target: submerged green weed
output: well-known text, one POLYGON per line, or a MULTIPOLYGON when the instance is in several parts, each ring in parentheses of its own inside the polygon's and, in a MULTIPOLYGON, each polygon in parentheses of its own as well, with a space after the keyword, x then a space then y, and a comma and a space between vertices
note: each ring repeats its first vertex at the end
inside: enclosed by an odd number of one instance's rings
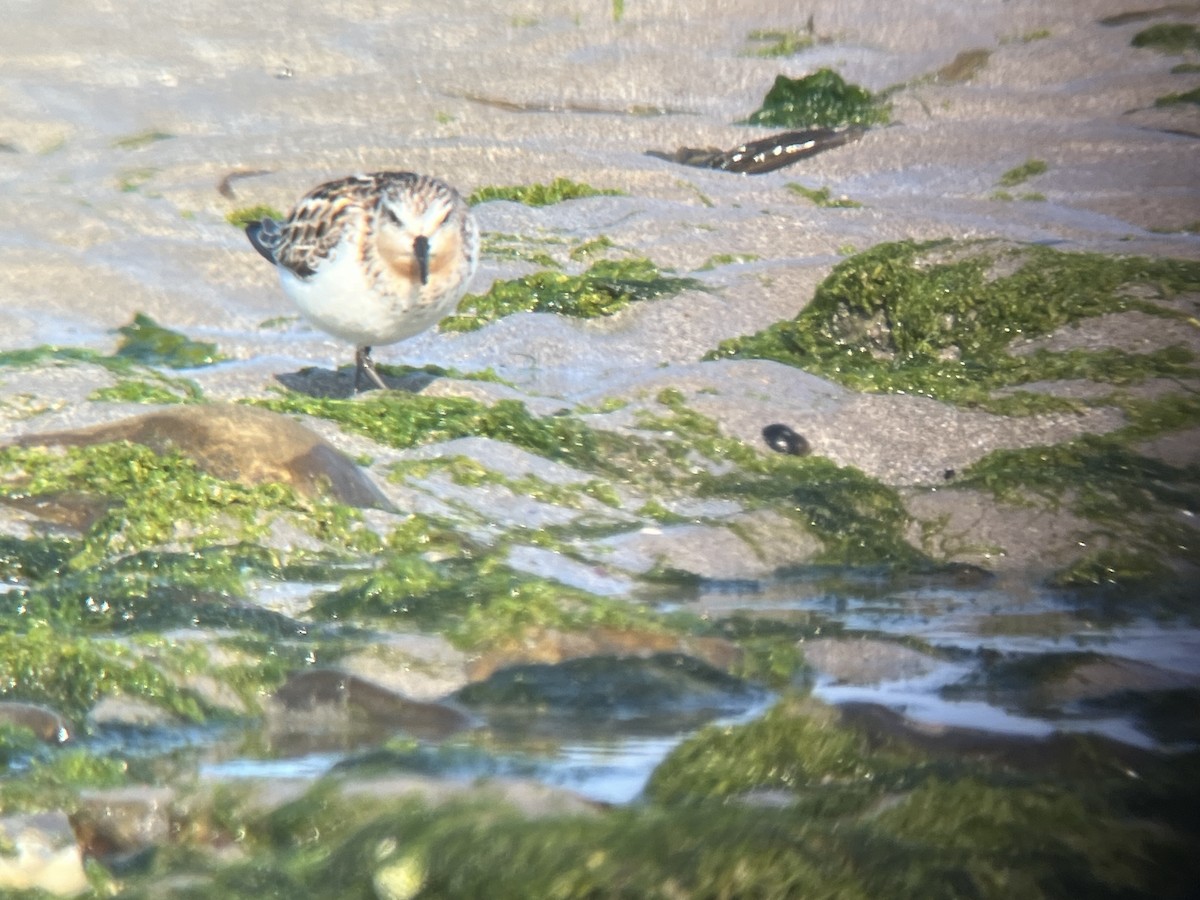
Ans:
MULTIPOLYGON (((912 761, 906 754, 872 752, 864 737, 849 729, 838 727, 833 712, 812 702, 793 699, 781 701, 756 721, 734 728, 709 725, 680 744, 653 773, 645 793, 657 802, 672 803, 720 799, 755 790, 780 789, 794 793, 836 784, 865 786, 912 761)), ((889 788, 900 786, 893 774, 889 788)))
POLYGON ((664 275, 649 259, 636 258, 621 260, 600 259, 579 275, 544 271, 513 280, 496 282, 486 295, 469 295, 460 303, 457 314, 442 320, 439 327, 443 331, 457 332, 475 330, 498 318, 518 312, 545 312, 584 318, 612 315, 632 303, 699 288, 701 284, 693 279, 664 275))
POLYGON ((728 265, 737 265, 755 261, 761 258, 757 254, 749 253, 719 253, 711 256, 699 267, 699 271, 707 271, 728 265))

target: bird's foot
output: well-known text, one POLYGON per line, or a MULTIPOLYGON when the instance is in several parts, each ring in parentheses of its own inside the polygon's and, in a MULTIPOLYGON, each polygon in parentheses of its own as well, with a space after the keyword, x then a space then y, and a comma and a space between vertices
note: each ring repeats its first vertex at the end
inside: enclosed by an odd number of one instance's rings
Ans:
POLYGON ((370 357, 371 346, 361 346, 356 348, 355 394, 361 392, 363 387, 364 375, 376 386, 383 391, 389 389, 376 370, 374 362, 370 357))

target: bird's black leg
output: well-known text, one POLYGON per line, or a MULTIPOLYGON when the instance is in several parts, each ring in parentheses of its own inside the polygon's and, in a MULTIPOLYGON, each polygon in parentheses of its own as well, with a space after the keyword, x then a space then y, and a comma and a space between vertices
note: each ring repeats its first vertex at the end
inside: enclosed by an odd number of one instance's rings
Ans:
POLYGON ((356 352, 355 393, 362 391, 364 373, 379 389, 388 390, 387 386, 377 372, 370 356, 371 346, 358 346, 356 352))

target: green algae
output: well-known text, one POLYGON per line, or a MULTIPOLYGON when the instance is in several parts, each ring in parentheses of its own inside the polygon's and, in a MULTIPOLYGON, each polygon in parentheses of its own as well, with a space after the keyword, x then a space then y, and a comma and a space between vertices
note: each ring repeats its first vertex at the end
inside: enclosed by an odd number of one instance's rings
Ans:
POLYGON ((111 634, 144 633, 176 628, 250 629, 275 638, 291 638, 306 631, 306 627, 280 614, 241 602, 248 573, 278 574, 278 569, 229 547, 190 553, 141 553, 102 563, 83 571, 71 571, 65 561, 61 571, 0 595, 0 611, 16 624, 31 621, 50 624, 63 633, 111 634))
POLYGON ((132 323, 117 329, 123 338, 116 352, 117 357, 130 359, 144 365, 158 365, 178 369, 211 365, 224 359, 215 344, 193 341, 182 334, 159 325, 145 314, 136 313, 132 323))
POLYGON ((128 150, 140 149, 161 141, 172 139, 175 135, 155 129, 151 129, 139 133, 116 139, 112 143, 113 148, 128 150))
MULTIPOLYGON (((152 167, 140 167, 121 170, 117 180, 117 189, 123 193, 137 193, 144 187, 157 175, 160 169, 152 167)), ((158 196, 155 194, 147 194, 146 196, 158 196)))
MULTIPOLYGON (((194 341, 179 332, 164 328, 143 313, 135 313, 133 321, 117 330, 122 337, 115 354, 107 355, 88 348, 41 346, 0 352, 0 366, 29 367, 50 363, 98 365, 119 376, 141 375, 170 390, 178 390, 187 398, 199 397, 199 388, 188 380, 166 376, 146 367, 163 366, 174 369, 191 368, 209 365, 224 359, 214 344, 194 341)), ((115 390, 137 393, 132 386, 115 390)), ((179 402, 177 398, 165 402, 179 402)), ((149 385, 143 391, 152 390, 149 385)))
POLYGON ((781 634, 770 636, 743 636, 736 642, 742 654, 733 673, 746 680, 765 685, 774 689, 783 689, 794 687, 801 675, 807 673, 802 650, 794 639, 781 634))
POLYGON ((1200 426, 1200 394, 1180 391, 1148 399, 1131 399, 1118 394, 1106 400, 1120 407, 1127 417, 1127 425, 1118 432, 1122 438, 1129 441, 1138 441, 1154 438, 1169 432, 1200 426))
POLYGON ((25 368, 50 363, 70 364, 77 363, 100 365, 111 370, 124 373, 131 372, 135 367, 132 361, 104 355, 96 351, 85 348, 59 347, 48 345, 40 345, 36 347, 0 351, 0 366, 8 366, 25 368))
MULTIPOLYGON (((755 335, 726 341, 707 357, 765 358, 795 365, 858 390, 921 394, 948 402, 992 408, 994 390, 1037 381, 1081 377, 1128 383, 1146 378, 1192 376, 1196 370, 1192 354, 1181 346, 1139 355, 1117 351, 1011 354, 1007 346, 1016 338, 1044 335, 1061 326, 1090 316, 1133 310, 1159 315, 1175 315, 1171 310, 1133 295, 1135 289, 1163 298, 1200 286, 1200 264, 1184 261, 1066 253, 1043 247, 995 247, 988 243, 902 242, 881 245, 840 263, 818 288, 811 303, 794 319, 780 322, 755 335)), ((1031 412, 1061 407, 1061 401, 1028 397, 1031 412)), ((1017 412, 1012 400, 1006 401, 1005 413, 1017 412)))
POLYGON ((30 727, 9 722, 0 723, 0 773, 10 767, 15 761, 29 759, 45 747, 45 742, 30 727))
POLYGON ((1001 43, 1019 43, 1023 44, 1046 39, 1052 36, 1052 32, 1050 29, 1042 28, 1026 32, 1007 40, 1002 39, 1001 43))
POLYGON ((314 898, 439 897, 825 897, 865 898, 886 896, 963 897, 1101 898, 1188 897, 1199 868, 1188 850, 1200 825, 1195 815, 1200 755, 1119 762, 1088 738, 1076 738, 1070 761, 1048 782, 1045 769, 1028 770, 957 754, 940 759, 840 724, 835 710, 790 696, 754 723, 708 727, 679 745, 655 772, 643 803, 586 810, 525 799, 520 810, 502 793, 481 785, 459 799, 434 803, 411 796, 390 797, 350 777, 326 777, 297 799, 267 813, 253 813, 239 795, 222 792, 181 825, 174 847, 162 847, 147 872, 124 879, 122 896, 150 898, 170 878, 174 897, 256 898, 281 892, 314 898), (199 853, 206 836, 218 847, 236 838, 242 854, 199 853))
POLYGON ((267 484, 251 487, 220 480, 199 470, 193 461, 176 453, 157 454, 148 447, 122 442, 59 449, 0 447, 0 472, 4 479, 0 496, 12 499, 76 497, 95 498, 96 512, 67 568, 80 572, 112 558, 185 539, 193 550, 260 539, 279 515, 292 513, 294 520, 315 537, 336 540, 344 546, 360 545, 365 536, 357 526, 357 513, 327 501, 302 497, 285 484, 267 484))
POLYGON ((564 508, 583 509, 589 506, 588 500, 594 500, 613 508, 620 508, 623 503, 611 483, 597 479, 563 484, 550 482, 531 473, 516 477, 509 477, 488 469, 473 459, 459 455, 426 460, 414 460, 395 464, 388 476, 393 482, 411 478, 424 478, 435 472, 444 472, 456 484, 472 487, 491 485, 501 486, 515 494, 564 508))
POLYGON ((764 98, 761 107, 749 116, 742 124, 792 128, 831 128, 849 125, 867 126, 886 123, 890 116, 888 104, 861 87, 846 83, 838 73, 823 67, 810 75, 795 80, 780 74, 764 98))
POLYGON ((614 242, 606 236, 601 236, 584 241, 571 249, 568 254, 570 259, 578 261, 614 248, 614 242))
POLYGON ((459 305, 457 314, 442 320, 439 326, 442 331, 457 332, 476 330, 496 319, 518 312, 544 312, 583 318, 612 315, 634 302, 649 300, 702 287, 695 279, 665 275, 648 259, 634 258, 621 260, 600 259, 579 275, 548 271, 538 272, 518 279, 495 282, 486 295, 467 295, 459 305))
POLYGON ((681 392, 667 388, 656 399, 670 410, 670 415, 654 417, 647 413, 639 417, 639 426, 674 433, 680 438, 664 446, 659 456, 687 469, 687 454, 696 453, 728 469, 717 473, 705 469, 682 477, 690 492, 702 497, 733 498, 747 508, 770 507, 796 521, 821 540, 824 548, 813 562, 844 565, 890 564, 902 568, 925 568, 931 561, 907 542, 903 536, 910 519, 898 492, 852 467, 842 466, 822 457, 773 454, 766 457, 738 440, 722 437, 717 422, 685 406, 681 392))
POLYGON ((1156 98, 1154 106, 1160 107, 1184 104, 1200 105, 1200 88, 1195 88, 1185 92, 1175 92, 1156 98))
POLYGON ((1014 187, 1023 183, 1033 177, 1043 174, 1049 169, 1044 160, 1030 159, 1024 163, 1005 172, 1000 177, 998 183, 1001 187, 1014 187))
POLYGON ((254 206, 238 208, 227 213, 225 217, 227 222, 240 230, 244 230, 249 225, 267 219, 281 220, 285 218, 284 214, 277 209, 268 205, 254 205, 254 206))
POLYGON ((489 646, 509 640, 531 629, 582 630, 601 626, 615 628, 658 627, 656 616, 623 601, 607 599, 511 568, 506 564, 507 546, 488 547, 426 517, 412 515, 393 531, 372 570, 346 578, 340 587, 317 598, 312 613, 323 618, 385 618, 444 633, 465 648, 489 646))
POLYGON ((963 51, 956 55, 952 61, 939 69, 926 80, 942 83, 950 83, 955 84, 968 82, 987 66, 992 50, 984 48, 976 48, 963 51))
POLYGON ((558 177, 548 184, 540 184, 509 186, 489 186, 478 189, 470 194, 467 201, 472 206, 482 203, 498 200, 511 201, 534 207, 546 206, 570 200, 598 196, 619 196, 625 193, 616 189, 600 189, 584 183, 578 183, 564 177, 558 177))
POLYGON ((698 271, 707 271, 728 265, 736 265, 756 261, 761 258, 756 254, 748 253, 743 254, 733 253, 721 253, 710 256, 699 268, 698 271))
POLYGON ((1014 195, 1006 191, 998 190, 993 192, 989 195, 989 199, 1006 202, 1011 202, 1015 200, 1030 202, 1044 202, 1046 199, 1045 195, 1038 192, 1024 192, 1018 195, 1014 195))
POLYGON ((196 696, 180 687, 159 668, 146 660, 133 647, 115 640, 65 636, 45 624, 34 623, 26 631, 0 631, 0 698, 47 704, 69 718, 80 722, 98 700, 105 696, 118 695, 145 700, 188 722, 205 719, 206 708, 196 696))
POLYGON ((816 704, 792 698, 778 703, 756 721, 737 727, 710 725, 683 741, 653 773, 646 787, 647 796, 660 803, 692 803, 736 796, 754 790, 781 790, 793 793, 836 786, 842 788, 871 785, 877 790, 895 789, 903 783, 888 773, 904 772, 912 757, 897 751, 872 751, 864 735, 837 726, 835 713, 816 704))
POLYGON ((1089 532, 1081 536, 1081 542, 1094 548, 1056 575, 1056 583, 1067 585, 1145 582, 1169 574, 1172 559, 1200 563, 1200 545, 1194 529, 1180 519, 1176 512, 1200 507, 1200 473, 1193 467, 1184 469, 1141 455, 1126 445, 1130 439, 1145 436, 1147 425, 1135 422, 1126 433, 1117 432, 1106 436, 1086 435, 1066 443, 1013 450, 995 450, 968 468, 956 482, 956 486, 981 488, 1008 502, 1038 501, 1053 506, 1064 505, 1091 524, 1089 532))
POLYGON ((804 32, 797 29, 755 29, 747 34, 747 42, 753 45, 748 54, 757 57, 770 58, 785 57, 794 55, 813 46, 816 42, 811 26, 804 32))
MULTIPOLYGON (((1158 842, 1150 824, 1125 822, 1083 792, 1050 785, 1015 788, 971 778, 949 780, 930 779, 875 819, 875 831, 893 838, 901 845, 916 841, 926 852, 923 863, 941 869, 954 887, 976 896, 1122 896, 1145 887, 1155 877, 1146 850, 1158 842)), ((901 884, 916 865, 910 864, 896 874, 901 884)))
POLYGON ((1159 23, 1139 32, 1131 39, 1131 45, 1135 47, 1151 48, 1168 55, 1178 55, 1188 52, 1200 51, 1200 30, 1195 25, 1183 23, 1159 23))
POLYGON ((36 811, 70 808, 76 800, 80 790, 88 788, 110 788, 129 783, 128 763, 120 757, 94 753, 84 749, 66 749, 42 758, 34 757, 27 770, 17 779, 0 779, 0 812, 10 814, 15 812, 36 811))
POLYGON ((463 397, 439 397, 391 392, 377 392, 357 400, 340 400, 291 394, 257 404, 277 412, 304 414, 326 419, 392 447, 401 448, 471 436, 480 436, 505 441, 542 456, 592 471, 604 471, 604 454, 615 449, 620 440, 592 429, 573 416, 534 416, 520 401, 502 400, 490 405, 463 397))
POLYGON ((556 236, 545 236, 533 237, 523 234, 511 234, 488 232, 481 237, 481 254, 496 259, 517 260, 549 269, 559 269, 563 266, 547 249, 559 250, 570 243, 566 239, 556 236))
POLYGON ((819 189, 812 189, 795 182, 789 182, 784 186, 791 192, 808 200, 817 206, 825 208, 861 208, 862 204, 847 197, 833 197, 830 190, 827 186, 819 189))
POLYGON ((189 379, 176 378, 172 379, 164 376, 154 380, 124 378, 119 380, 113 385, 95 390, 89 395, 88 399, 94 401, 126 403, 169 404, 204 401, 203 392, 197 384, 189 379))
POLYGON ((753 504, 766 501, 772 507, 797 520, 822 541, 823 549, 812 561, 819 564, 866 565, 885 563, 902 568, 925 568, 931 561, 905 540, 904 533, 910 518, 897 492, 851 466, 842 466, 822 457, 793 457, 780 455, 770 458, 756 473, 740 472, 704 476, 699 486, 701 495, 731 497, 753 504))

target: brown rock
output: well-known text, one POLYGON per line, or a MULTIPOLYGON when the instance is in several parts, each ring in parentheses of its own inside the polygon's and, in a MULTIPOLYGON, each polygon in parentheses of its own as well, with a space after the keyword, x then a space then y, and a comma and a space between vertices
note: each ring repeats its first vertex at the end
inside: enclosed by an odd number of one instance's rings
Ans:
POLYGON ((16 701, 0 701, 0 723, 28 728, 42 741, 56 744, 66 742, 70 737, 73 729, 71 723, 54 709, 36 704, 16 701))
POLYGON ((730 671, 740 659, 740 649, 731 642, 718 638, 682 636, 666 632, 596 628, 585 632, 564 632, 551 629, 531 631, 524 634, 520 644, 491 649, 472 661, 468 667, 468 677, 472 682, 485 680, 501 668, 524 663, 557 663, 570 659, 593 656, 649 656, 659 653, 680 653, 697 658, 720 670, 730 671))
POLYGON ((199 405, 182 405, 111 423, 79 430, 29 435, 17 440, 19 446, 81 446, 125 440, 144 445, 159 453, 177 451, 194 460, 202 470, 215 477, 248 485, 278 482, 288 484, 306 496, 326 496, 352 506, 391 509, 386 497, 347 456, 294 419, 271 411, 237 404, 214 403, 199 405))
MULTIPOLYGON (((305 724, 296 713, 313 712, 335 713, 330 724, 336 726, 340 717, 354 725, 379 730, 402 730, 421 738, 440 739, 470 726, 472 721, 468 714, 446 704, 419 702, 359 677, 336 669, 310 669, 292 675, 272 698, 286 711, 278 724, 286 731, 289 725, 301 726, 305 724)), ((302 717, 319 724, 325 719, 318 715, 302 717)))
POLYGON ((110 789, 82 791, 77 808, 71 817, 71 823, 81 844, 90 855, 105 856, 127 853, 165 842, 169 835, 171 826, 170 817, 174 791, 168 788, 143 785, 135 785, 110 789))

